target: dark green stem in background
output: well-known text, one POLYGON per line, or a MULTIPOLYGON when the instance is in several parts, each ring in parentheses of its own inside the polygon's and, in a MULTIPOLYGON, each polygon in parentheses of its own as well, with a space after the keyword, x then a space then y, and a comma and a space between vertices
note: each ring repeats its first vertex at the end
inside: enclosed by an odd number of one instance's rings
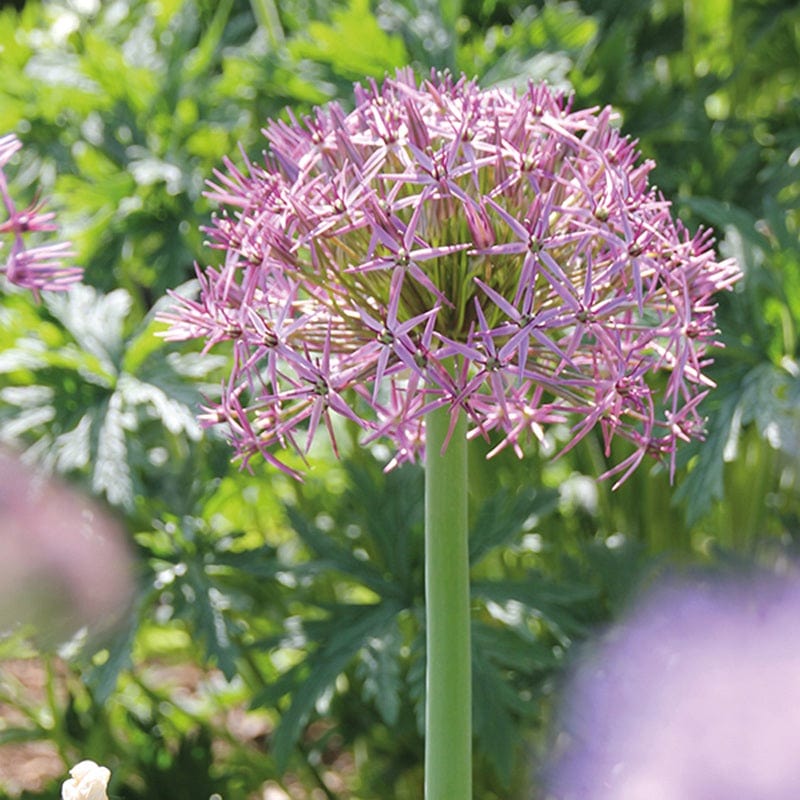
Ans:
POLYGON ((470 600, 467 513, 467 458, 466 423, 461 412, 444 454, 442 448, 447 436, 451 417, 449 408, 440 408, 426 415, 425 497, 425 564, 427 669, 426 688, 425 793, 425 800, 468 800, 472 797, 470 600))

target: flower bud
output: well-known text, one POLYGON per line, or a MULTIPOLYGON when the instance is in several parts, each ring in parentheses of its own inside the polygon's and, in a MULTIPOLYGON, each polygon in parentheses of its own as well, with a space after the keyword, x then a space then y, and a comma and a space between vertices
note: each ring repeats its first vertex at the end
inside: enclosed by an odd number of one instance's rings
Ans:
POLYGON ((62 783, 62 800, 108 800, 107 789, 111 774, 108 768, 101 766, 90 760, 84 760, 73 767, 70 771, 71 778, 62 783))
POLYGON ((467 222, 476 250, 480 251, 485 248, 492 246, 496 241, 494 229, 486 211, 483 201, 482 200, 477 203, 470 202, 464 204, 464 210, 467 222))

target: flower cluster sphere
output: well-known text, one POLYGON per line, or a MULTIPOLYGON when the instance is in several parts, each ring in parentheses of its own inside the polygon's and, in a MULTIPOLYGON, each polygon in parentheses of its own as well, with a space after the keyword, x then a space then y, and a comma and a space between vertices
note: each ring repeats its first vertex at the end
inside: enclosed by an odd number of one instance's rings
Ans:
POLYGON ((40 290, 64 290, 82 278, 82 268, 63 264, 63 260, 71 258, 74 254, 69 243, 63 242, 33 245, 28 240, 31 234, 55 231, 54 213, 44 211, 43 203, 36 201, 21 209, 12 199, 4 170, 11 159, 22 147, 21 142, 12 134, 0 136, 0 207, 5 209, 6 219, 0 218, 0 272, 10 283, 31 290, 36 296, 40 290))
POLYGON ((291 472, 274 454, 275 446, 305 451, 319 429, 326 426, 336 447, 332 419, 336 414, 365 428, 368 440, 385 437, 396 445, 395 463, 416 458, 424 449, 424 415, 440 406, 468 416, 471 436, 495 437, 492 453, 509 445, 521 455, 521 443, 553 422, 572 424, 571 446, 599 425, 608 448, 617 435, 634 443, 633 452, 608 472, 626 476, 647 453, 670 457, 678 440, 702 435, 698 404, 712 383, 704 373, 716 334, 713 295, 739 278, 733 261, 717 261, 709 232, 692 235, 671 217, 669 203, 647 182, 653 163, 640 163, 635 144, 615 130, 611 109, 573 110, 571 97, 533 83, 520 95, 500 88, 484 90, 468 79, 434 74, 419 85, 409 69, 379 84, 356 86, 352 113, 333 103, 303 120, 272 121, 264 132, 270 147, 263 166, 246 160, 242 170, 227 158, 207 194, 223 208, 207 231, 212 246, 225 252, 222 266, 198 270, 201 292, 198 300, 176 296, 176 306, 164 316, 172 340, 202 337, 211 345, 232 341, 235 364, 221 399, 203 414, 207 424, 225 422, 243 460, 257 454, 291 472))

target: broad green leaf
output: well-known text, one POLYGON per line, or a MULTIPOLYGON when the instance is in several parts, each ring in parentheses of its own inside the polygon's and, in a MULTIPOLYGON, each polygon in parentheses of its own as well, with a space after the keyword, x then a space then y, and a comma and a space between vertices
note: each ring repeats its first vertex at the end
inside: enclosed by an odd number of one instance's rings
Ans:
POLYGON ((237 673, 238 640, 234 627, 225 612, 229 605, 229 601, 221 591, 209 581, 208 577, 198 564, 189 561, 185 578, 181 583, 181 588, 185 593, 185 598, 192 607, 194 621, 197 627, 197 633, 205 643, 208 653, 228 680, 232 680, 237 673))
POLYGON ((710 197, 688 197, 681 200, 685 204, 708 222, 723 230, 733 227, 754 246, 763 247, 767 242, 764 236, 758 231, 757 220, 752 214, 742 208, 738 208, 729 203, 710 197))
POLYGON ((503 686, 502 675, 488 663, 473 662, 473 729, 479 752, 485 756, 493 769, 502 788, 508 788, 514 764, 520 745, 519 728, 508 707, 498 702, 496 689, 498 685, 503 686))
POLYGON ((131 63, 124 50, 114 43, 107 40, 98 32, 87 29, 83 36, 84 50, 81 61, 82 73, 99 86, 105 97, 122 100, 131 104, 135 111, 142 112, 146 110, 146 104, 155 91, 157 85, 155 76, 151 70, 139 64, 131 63), (118 81, 118 75, 126 75, 126 81, 118 81))
POLYGON ((276 548, 266 545, 261 547, 249 549, 241 552, 230 552, 217 554, 215 558, 215 566, 227 567, 262 578, 275 578, 280 574, 286 572, 286 565, 278 559, 276 548))
POLYGON ((135 427, 134 419, 125 411, 123 395, 116 391, 107 401, 103 401, 98 408, 90 433, 91 451, 91 487, 95 493, 105 495, 110 503, 122 507, 127 510, 132 510, 134 501, 133 481, 128 457, 127 432, 135 427))
POLYGON ((524 604, 530 613, 540 616, 546 620, 558 631, 567 636, 584 636, 587 630, 581 619, 582 615, 573 611, 572 606, 586 603, 594 599, 597 594, 596 589, 585 585, 569 584, 553 581, 537 573, 530 573, 525 580, 475 581, 472 586, 472 595, 498 604, 502 606, 509 603, 524 604))
POLYGON ((530 80, 539 81, 544 80, 553 85, 568 88, 570 72, 577 60, 584 59, 593 47, 598 34, 597 20, 583 14, 574 3, 547 4, 541 9, 529 5, 516 17, 511 25, 493 27, 482 31, 471 41, 462 43, 458 51, 458 65, 469 74, 477 73, 483 86, 502 84, 522 88, 530 80))
POLYGON ((474 621, 472 627, 472 642, 473 658, 484 657, 506 670, 510 670, 521 677, 522 682, 528 681, 532 674, 545 674, 557 666, 558 660, 554 652, 554 642, 543 642, 543 636, 532 632, 527 620, 523 620, 517 624, 501 624, 499 620, 491 620, 492 624, 479 620, 474 621))
MULTIPOLYGON (((285 768, 292 750, 318 700, 331 686, 337 677, 353 660, 363 646, 373 637, 381 637, 401 608, 393 602, 383 602, 375 605, 340 607, 325 624, 317 627, 319 647, 304 662, 302 670, 296 669, 298 680, 294 687, 287 710, 282 714, 273 742, 273 754, 280 768, 285 768)), ((255 698, 254 703, 261 704, 270 696, 263 694, 255 698)))
POLYGON ((768 439, 773 446, 793 453, 796 446, 798 426, 797 409, 788 402, 792 389, 796 390, 798 380, 785 371, 771 364, 762 363, 751 370, 742 382, 740 398, 741 423, 746 424, 753 421, 764 438, 768 439))
POLYGON ((404 589, 406 595, 414 594, 413 580, 422 561, 422 532, 424 493, 422 470, 409 464, 385 474, 376 461, 371 458, 367 460, 349 460, 345 466, 350 483, 344 499, 353 515, 353 520, 364 534, 358 540, 359 545, 367 546, 378 568, 388 571, 395 583, 404 589))
MULTIPOLYGON (((212 396, 218 388, 198 382, 225 363, 224 357, 178 352, 175 347, 154 336, 152 319, 132 326, 134 314, 130 295, 122 288, 105 295, 88 286, 80 286, 66 295, 48 297, 46 311, 39 308, 39 321, 29 326, 30 334, 18 335, 14 309, 0 323, 0 331, 12 345, 0 350, 0 371, 16 384, 0 390, 0 412, 4 440, 29 444, 30 454, 59 472, 85 473, 92 490, 128 512, 133 512, 137 495, 141 497, 148 472, 160 463, 169 479, 161 483, 165 490, 182 472, 166 462, 171 450, 176 456, 202 437, 196 417, 205 395, 212 396)), ((187 471, 186 481, 195 480, 187 471)))
POLYGON ((554 510, 557 506, 559 495, 556 490, 526 488, 515 492, 503 490, 488 498, 478 512, 470 528, 470 563, 475 565, 492 549, 507 544, 519 535, 526 520, 531 517, 541 518, 554 510))
POLYGON ((488 760, 494 769, 501 786, 508 788, 514 763, 520 747, 519 729, 512 709, 519 705, 519 697, 508 698, 504 696, 507 692, 507 683, 505 677, 480 649, 475 649, 472 663, 473 685, 473 728, 479 750, 488 760))
POLYGON ((722 402, 711 418, 706 438, 701 446, 692 469, 679 485, 675 494, 675 501, 685 503, 687 524, 692 525, 704 516, 715 500, 721 500, 724 495, 723 469, 725 453, 739 413, 738 406, 738 396, 731 392, 722 402))
POLYGON ((370 76, 383 79, 384 74, 406 64, 408 60, 403 42, 399 37, 387 35, 379 25, 371 10, 369 0, 350 0, 347 8, 339 8, 332 11, 330 24, 314 20, 309 23, 302 39, 296 39, 289 44, 290 50, 295 58, 309 58, 330 64, 337 74, 352 80, 362 80, 370 76))
POLYGON ((91 286, 79 285, 66 294, 50 294, 46 300, 48 308, 55 318, 60 321, 71 334, 82 349, 95 356, 111 374, 117 371, 123 348, 123 328, 132 305, 130 296, 125 290, 119 289, 104 295, 99 294, 91 286))
POLYGON ((117 391, 122 397, 124 402, 132 406, 145 406, 151 414, 159 420, 169 432, 177 435, 184 434, 194 440, 200 439, 201 431, 196 418, 196 409, 190 408, 185 404, 169 396, 163 389, 155 384, 141 381, 131 375, 122 374, 117 385, 117 391))
POLYGON ((117 632, 112 640, 105 645, 109 655, 101 665, 94 664, 84 673, 84 681, 91 691, 95 702, 102 705, 108 702, 112 697, 118 684, 120 673, 132 664, 132 652, 139 626, 138 614, 145 608, 143 603, 141 608, 130 614, 127 624, 117 632))
POLYGON ((311 550, 315 557, 315 569, 326 568, 334 569, 374 590, 379 596, 390 597, 398 594, 398 588, 382 577, 373 564, 366 560, 357 558, 352 552, 338 543, 334 538, 307 521, 296 508, 287 507, 287 512, 292 526, 302 540, 311 550))
POLYGON ((395 623, 381 636, 372 636, 362 651, 355 673, 363 682, 362 694, 365 700, 374 702, 383 720, 390 728, 397 723, 400 710, 402 685, 401 678, 401 655, 402 637, 395 623))
POLYGON ((552 650, 507 628, 495 627, 476 622, 472 628, 473 702, 473 723, 479 751, 488 758, 503 786, 508 787, 515 761, 522 753, 519 733, 522 722, 535 717, 539 710, 537 701, 544 681, 558 664, 552 650))

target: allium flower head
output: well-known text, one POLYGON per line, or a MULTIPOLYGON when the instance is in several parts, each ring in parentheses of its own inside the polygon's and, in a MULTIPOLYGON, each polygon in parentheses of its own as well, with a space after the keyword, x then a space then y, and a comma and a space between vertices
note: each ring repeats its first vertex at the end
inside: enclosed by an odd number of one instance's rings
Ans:
POLYGON ((800 761, 796 753, 800 734, 800 584, 796 577, 716 583, 686 581, 661 587, 644 600, 627 621, 610 631, 568 686, 564 723, 569 740, 550 774, 548 800, 728 800, 747 797, 762 800, 796 800, 800 783, 800 761))
POLYGON ((712 294, 731 285, 740 275, 732 261, 717 262, 708 231, 692 235, 671 218, 669 203, 647 183, 652 162, 639 163, 635 143, 617 133, 611 109, 573 110, 571 98, 533 83, 521 95, 499 88, 482 91, 473 81, 437 75, 419 85, 409 70, 379 84, 355 87, 355 109, 348 114, 334 103, 303 120, 273 121, 264 132, 270 147, 262 166, 246 159, 242 170, 227 159, 207 194, 223 207, 207 232, 212 246, 224 252, 223 266, 199 271, 200 299, 176 298, 177 306, 165 316, 172 340, 203 336, 209 344, 232 341, 236 362, 220 403, 208 408, 206 422, 225 422, 244 459, 259 451, 274 464, 273 445, 305 450, 323 423, 333 437, 335 415, 357 422, 373 438, 386 437, 396 445, 396 461, 415 459, 424 445, 424 415, 442 405, 468 417, 471 437, 497 433, 495 450, 509 446, 521 454, 521 442, 554 421, 572 424, 571 446, 599 424, 608 448, 616 435, 634 442, 632 454, 608 473, 629 473, 646 453, 671 456, 677 441, 698 436, 703 429, 697 406, 711 384, 704 371, 716 335, 712 294))
POLYGON ((40 290, 63 290, 82 278, 82 270, 77 267, 64 265, 63 260, 73 256, 69 243, 56 243, 32 245, 29 240, 31 234, 56 231, 53 212, 44 212, 43 203, 36 201, 24 208, 18 208, 11 196, 4 170, 12 157, 23 146, 14 135, 0 136, 0 202, 6 213, 5 220, 0 215, 0 273, 11 283, 30 290, 37 296, 40 290))

